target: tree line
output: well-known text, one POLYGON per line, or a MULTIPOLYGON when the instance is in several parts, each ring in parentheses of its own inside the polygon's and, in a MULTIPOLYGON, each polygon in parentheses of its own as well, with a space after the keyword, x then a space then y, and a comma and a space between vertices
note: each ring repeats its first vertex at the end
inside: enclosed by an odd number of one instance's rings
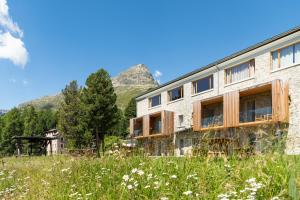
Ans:
POLYGON ((5 115, 0 117, 0 153, 3 155, 12 155, 16 148, 15 143, 10 139, 14 136, 27 136, 34 135, 43 136, 47 130, 55 128, 57 123, 57 113, 49 109, 43 110, 36 110, 33 106, 29 105, 23 108, 14 108, 5 115))
POLYGON ((19 135, 44 135, 46 131, 53 128, 57 128, 67 141, 67 148, 72 149, 79 149, 96 147, 97 155, 100 156, 100 150, 104 150, 104 137, 108 135, 113 135, 125 138, 129 133, 129 119, 135 117, 136 113, 136 108, 135 99, 131 99, 124 112, 116 105, 117 96, 115 93, 111 78, 107 71, 101 69, 96 72, 89 75, 84 86, 79 86, 77 81, 73 80, 62 90, 63 100, 57 112, 49 109, 45 110, 36 110, 32 105, 21 109, 15 108, 0 118, 0 151, 4 154, 14 154, 15 146, 11 142, 11 137, 19 135))

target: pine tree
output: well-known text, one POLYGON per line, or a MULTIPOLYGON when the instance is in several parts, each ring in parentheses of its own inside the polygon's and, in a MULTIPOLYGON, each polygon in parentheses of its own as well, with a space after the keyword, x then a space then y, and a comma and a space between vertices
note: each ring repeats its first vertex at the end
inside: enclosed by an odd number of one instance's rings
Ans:
POLYGON ((136 116, 136 102, 135 98, 132 98, 128 104, 125 110, 124 114, 124 118, 126 126, 127 132, 129 128, 129 122, 131 118, 135 118, 136 116))
POLYGON ((38 121, 38 117, 34 107, 31 105, 25 107, 23 113, 23 117, 22 115, 24 122, 24 135, 28 136, 33 135, 39 135, 42 133, 39 133, 37 127, 38 121))
POLYGON ((2 153, 10 155, 13 154, 16 146, 15 147, 16 144, 12 142, 12 137, 15 136, 21 136, 23 133, 23 121, 22 119, 20 110, 16 108, 13 108, 11 111, 6 114, 3 118, 4 125, 2 131, 2 141, 0 145, 2 153))
POLYGON ((85 131, 86 128, 84 119, 85 115, 84 107, 81 101, 80 95, 81 91, 76 81, 72 81, 69 85, 68 84, 62 92, 63 94, 63 103, 59 109, 58 118, 58 128, 60 132, 64 135, 68 142, 68 148, 81 148, 87 145, 88 141, 86 139, 89 133, 85 131))
POLYGON ((117 96, 116 96, 109 74, 103 69, 99 69, 96 73, 92 73, 86 80, 86 86, 83 91, 83 100, 86 107, 89 131, 94 135, 96 140, 97 156, 100 156, 100 143, 104 152, 104 139, 105 135, 109 133, 113 126, 115 126, 118 122, 118 109, 116 103, 117 96))

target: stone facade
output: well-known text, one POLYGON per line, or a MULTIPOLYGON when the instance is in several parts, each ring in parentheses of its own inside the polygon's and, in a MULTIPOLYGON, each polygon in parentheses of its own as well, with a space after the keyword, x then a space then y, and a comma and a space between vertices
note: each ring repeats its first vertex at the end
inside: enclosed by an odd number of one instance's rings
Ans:
MULTIPOLYGON (((286 153, 291 154, 300 154, 300 89, 300 64, 296 64, 284 67, 276 70, 272 70, 271 65, 271 52, 286 46, 300 42, 300 31, 294 33, 281 38, 226 61, 217 64, 195 74, 188 76, 177 81, 173 82, 141 96, 137 97, 137 117, 139 117, 160 111, 165 110, 174 112, 174 128, 173 141, 175 148, 175 155, 181 155, 183 150, 185 154, 191 151, 193 138, 199 138, 199 133, 191 133, 187 132, 178 134, 176 133, 184 130, 190 130, 193 126, 193 103, 197 101, 222 95, 228 92, 245 89, 276 80, 278 79, 285 83, 289 82, 289 114, 288 137, 286 148, 286 153), (245 62, 255 58, 255 73, 253 77, 237 82, 230 84, 225 84, 225 69, 245 62), (201 78, 209 76, 213 75, 214 88, 194 95, 192 93, 193 82, 201 78), (184 98, 172 102, 168 102, 168 90, 184 85, 184 98), (161 105, 150 109, 148 103, 149 97, 161 94, 161 105), (179 115, 183 115, 183 126, 179 123, 179 115), (186 141, 181 142, 184 138, 186 141), (180 149, 180 144, 182 148, 180 149)), ((271 103, 267 100, 264 100, 264 95, 260 95, 261 101, 256 102, 257 106, 271 103)))
POLYGON ((48 144, 47 149, 47 155, 56 154, 62 154, 64 151, 65 145, 65 141, 61 134, 59 134, 59 132, 55 129, 53 129, 46 132, 46 137, 55 138, 57 139, 51 140, 52 150, 52 154, 51 151, 50 144, 48 144))

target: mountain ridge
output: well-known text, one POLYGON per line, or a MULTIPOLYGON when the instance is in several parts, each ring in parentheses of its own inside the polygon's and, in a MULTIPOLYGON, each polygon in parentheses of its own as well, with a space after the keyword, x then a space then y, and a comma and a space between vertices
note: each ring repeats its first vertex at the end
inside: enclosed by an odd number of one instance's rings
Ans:
MULTIPOLYGON (((111 78, 115 91, 117 95, 117 104, 120 109, 124 110, 131 98, 135 97, 135 96, 159 85, 157 81, 156 81, 146 65, 142 64, 138 64, 130 67, 126 70, 120 73, 116 76, 111 78)), ((26 102, 19 104, 19 109, 28 105, 32 105, 38 109, 52 109, 57 110, 59 106, 63 100, 63 96, 61 92, 56 95, 49 95, 45 96, 26 102)))

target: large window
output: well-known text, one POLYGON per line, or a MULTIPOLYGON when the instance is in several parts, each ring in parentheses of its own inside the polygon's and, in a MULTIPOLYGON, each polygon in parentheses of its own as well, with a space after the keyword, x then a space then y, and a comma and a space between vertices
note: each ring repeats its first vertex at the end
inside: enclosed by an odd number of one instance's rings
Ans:
POLYGON ((272 68, 273 70, 290 66, 294 64, 296 64, 300 63, 300 43, 296 43, 298 44, 291 45, 287 47, 280 49, 277 50, 271 53, 272 55, 272 68))
POLYGON ((194 82, 193 83, 193 93, 196 94, 213 88, 213 75, 206 77, 201 79, 194 82))
POLYGON ((159 95, 149 98, 149 107, 154 107, 160 105, 161 105, 161 95, 159 95))
POLYGON ((171 101, 172 101, 183 98, 183 86, 176 88, 172 90, 168 91, 168 100, 171 101))
POLYGON ((254 59, 245 63, 229 68, 225 70, 225 83, 228 84, 243 80, 251 77, 254 76, 255 72, 255 61, 254 59))

